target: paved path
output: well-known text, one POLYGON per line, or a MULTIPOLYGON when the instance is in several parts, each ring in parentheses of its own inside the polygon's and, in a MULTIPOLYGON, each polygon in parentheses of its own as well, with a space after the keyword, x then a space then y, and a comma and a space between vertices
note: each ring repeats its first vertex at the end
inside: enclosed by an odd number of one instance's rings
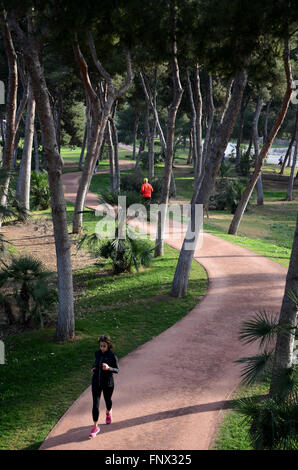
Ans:
MULTIPOLYGON (((241 322, 256 312, 266 309, 267 313, 279 313, 285 281, 286 269, 280 265, 238 246, 208 234, 204 234, 202 247, 195 252, 195 257, 207 270, 209 278, 209 287, 206 295, 200 303, 181 320, 164 332, 120 360, 120 373, 115 378, 115 391, 113 397, 113 423, 108 426, 101 424, 101 433, 93 440, 88 439, 92 421, 91 412, 92 400, 90 387, 85 391, 60 420, 42 445, 40 449, 83 449, 174 450, 209 449, 222 415, 222 410, 229 408, 231 395, 240 382, 240 367, 232 363, 241 357, 256 352, 255 346, 244 346, 238 340, 238 333, 241 322)), ((178 236, 174 239, 165 240, 172 246, 180 249, 182 238, 178 236)), ((94 207, 94 198, 91 194, 86 203, 87 207, 94 207)), ((100 423, 104 422, 105 408, 102 402, 100 423)), ((69 176, 65 174, 66 194, 70 193, 68 183, 69 176)))

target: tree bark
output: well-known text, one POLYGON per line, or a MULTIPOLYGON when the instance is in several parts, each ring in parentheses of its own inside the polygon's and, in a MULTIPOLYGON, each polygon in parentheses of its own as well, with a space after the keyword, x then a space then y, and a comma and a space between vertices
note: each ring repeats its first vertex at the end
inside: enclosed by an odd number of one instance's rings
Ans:
POLYGON ((34 144, 35 162, 35 171, 39 172, 39 151, 38 136, 37 131, 35 126, 34 130, 34 134, 33 138, 34 140, 34 144))
MULTIPOLYGON (((252 127, 252 138, 254 146, 255 158, 255 162, 257 162, 258 156, 260 151, 259 146, 259 138, 258 125, 261 112, 263 103, 263 100, 261 95, 259 95, 256 106, 256 108, 253 120, 252 127)), ((257 205, 262 205, 264 204, 264 200, 262 182, 262 176, 261 173, 256 183, 257 191, 257 205)))
POLYGON ((298 110, 297 108, 295 122, 291 140, 286 154, 280 171, 280 175, 284 173, 284 169, 286 165, 288 159, 290 159, 291 152, 294 142, 295 142, 296 134, 298 127, 298 110))
POLYGON ((297 307, 288 295, 289 291, 298 292, 298 265, 297 261, 298 257, 298 217, 297 215, 296 227, 292 245, 292 249, 289 267, 287 274, 285 288, 279 320, 279 327, 282 329, 278 332, 277 336, 271 382, 270 389, 270 396, 278 395, 280 391, 279 373, 287 370, 292 366, 293 356, 293 352, 295 340, 294 330, 297 326, 297 307), (293 330, 289 330, 288 328, 293 328, 293 330))
POLYGON ((197 181, 202 171, 203 163, 203 158, 202 135, 202 99, 200 77, 199 70, 199 66, 197 63, 195 67, 194 82, 195 108, 196 108, 196 121, 195 128, 196 134, 197 156, 197 166, 195 174, 195 186, 197 183, 197 181))
POLYGON ((133 152, 132 159, 135 160, 136 158, 136 143, 138 130, 139 124, 140 115, 137 111, 136 114, 134 127, 133 142, 133 152))
POLYGON ((34 129, 35 109, 35 102, 33 92, 31 85, 30 84, 29 95, 27 105, 26 117, 25 132, 24 145, 18 180, 17 196, 22 205, 28 213, 30 210, 30 191, 31 169, 32 152, 33 142, 34 129))
MULTIPOLYGON (((6 112, 6 124, 4 144, 2 164, 2 167, 5 171, 5 176, 2 184, 0 188, 0 206, 6 206, 7 202, 7 194, 10 182, 10 172, 12 164, 16 132, 16 119, 17 99, 18 81, 17 58, 6 16, 4 14, 3 29, 4 44, 5 52, 7 57, 9 74, 8 75, 8 86, 6 112)), ((0 228, 2 225, 2 220, 0 216, 0 228)))
POLYGON ((115 173, 114 168, 114 148, 112 140, 111 128, 111 124, 108 120, 106 132, 107 138, 108 151, 109 155, 110 175, 110 190, 111 192, 115 191, 115 187, 114 174, 115 173))
POLYGON ((173 23, 173 27, 172 32, 173 36, 171 45, 172 51, 171 67, 173 86, 173 99, 168 109, 167 130, 165 164, 164 169, 162 193, 161 200, 161 204, 164 205, 164 210, 158 212, 158 223, 154 256, 157 257, 163 255, 164 243, 164 230, 168 204, 172 169, 174 153, 174 138, 176 117, 183 93, 183 89, 180 80, 179 67, 177 57, 177 46, 175 34, 175 15, 173 2, 171 2, 171 20, 173 23))
MULTIPOLYGON (((36 35, 29 32, 28 35, 23 32, 16 20, 12 18, 11 23, 16 32, 20 46, 23 50, 27 69, 30 75, 37 111, 41 128, 43 146, 47 167, 51 199, 53 225, 57 260, 59 309, 56 332, 57 339, 62 341, 74 338, 74 321, 72 269, 70 253, 70 246, 66 214, 66 208, 64 196, 64 190, 62 182, 62 173, 63 161, 58 151, 54 121, 49 100, 49 94, 40 61, 39 54, 39 49, 36 35)), ((29 22, 31 32, 32 26, 29 22)))
POLYGON ((263 144, 266 140, 268 135, 268 124, 269 112, 272 101, 272 97, 268 102, 266 108, 264 124, 263 142, 263 144))
POLYGON ((79 45, 77 41, 73 45, 75 57, 79 66, 82 80, 87 94, 90 101, 90 107, 92 118, 91 136, 85 162, 80 181, 76 199, 73 223, 73 233, 80 233, 82 229, 83 215, 83 211, 86 197, 94 171, 98 154, 103 142, 107 122, 110 115, 113 104, 118 99, 128 90, 133 78, 130 55, 127 50, 125 54, 127 69, 127 77, 124 83, 119 89, 115 89, 113 83, 112 78, 102 65, 97 57, 95 45, 91 33, 88 33, 88 39, 89 47, 94 64, 98 71, 100 76, 104 78, 105 86, 99 86, 100 99, 96 94, 91 84, 88 72, 88 66, 81 52, 79 45))
POLYGON ((213 89, 212 76, 208 74, 207 85, 207 109, 208 119, 203 149, 203 154, 202 161, 203 159, 203 164, 204 166, 206 162, 209 154, 211 143, 211 134, 213 125, 215 109, 213 99, 213 89))
POLYGON ((293 157, 293 159, 289 181, 287 193, 286 200, 289 201, 293 200, 293 191, 295 175, 296 164, 297 160, 298 144, 298 130, 297 128, 296 135, 296 139, 294 152, 293 157))
POLYGON ((117 105, 116 101, 115 103, 112 115, 109 118, 111 125, 111 129, 112 141, 114 149, 114 153, 115 175, 115 191, 118 192, 120 191, 120 178, 121 178, 119 162, 119 154, 118 147, 119 149, 118 133, 114 118, 116 110, 117 105))
POLYGON ((78 167, 79 172, 80 171, 82 170, 82 166, 85 152, 87 137, 87 121, 84 129, 84 133, 82 145, 80 156, 78 167))
POLYGON ((191 266, 199 231, 194 229, 197 225, 194 219, 195 209, 195 204, 200 204, 207 205, 214 186, 216 177, 222 160, 222 156, 225 150, 231 135, 241 103, 243 93, 247 80, 247 73, 246 68, 249 61, 249 56, 244 60, 244 67, 236 74, 231 98, 227 109, 223 117, 222 123, 219 126, 207 159, 205 165, 193 194, 191 204, 192 209, 191 214, 192 214, 187 233, 191 232, 195 234, 195 240, 191 249, 187 248, 188 240, 188 235, 185 237, 178 261, 172 285, 171 295, 175 297, 180 297, 186 294, 191 266))
MULTIPOLYGON (((240 149, 242 140, 244 123, 245 117, 245 112, 247 108, 250 98, 251 93, 248 90, 246 94, 245 91, 243 97, 241 104, 240 117, 239 128, 238 139, 237 137, 236 153, 235 166, 238 167, 240 163, 241 154, 240 149)), ((249 87, 246 87, 246 91, 247 89, 249 87)))
POLYGON ((289 43, 286 42, 283 55, 284 64, 287 86, 280 112, 276 119, 257 159, 254 171, 246 188, 243 193, 229 228, 228 234, 236 234, 243 215, 255 185, 261 173, 262 165, 275 138, 285 117, 290 101, 292 90, 292 77, 290 61, 290 54, 289 43))

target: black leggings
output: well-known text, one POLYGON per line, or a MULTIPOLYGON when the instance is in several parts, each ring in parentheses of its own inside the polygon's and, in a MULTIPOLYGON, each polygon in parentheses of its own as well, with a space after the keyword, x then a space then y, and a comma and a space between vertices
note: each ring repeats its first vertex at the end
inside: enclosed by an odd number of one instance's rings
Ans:
POLYGON ((106 410, 110 411, 112 407, 112 402, 111 398, 113 393, 114 387, 115 386, 103 387, 103 388, 98 385, 92 382, 93 409, 92 407, 93 422, 97 422, 99 417, 99 406, 101 394, 102 391, 106 405, 106 410))

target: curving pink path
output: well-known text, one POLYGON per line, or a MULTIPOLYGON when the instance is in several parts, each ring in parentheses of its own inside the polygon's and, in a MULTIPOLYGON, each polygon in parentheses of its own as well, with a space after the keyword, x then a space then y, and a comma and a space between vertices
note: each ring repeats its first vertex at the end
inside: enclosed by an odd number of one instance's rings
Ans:
MULTIPOLYGON (((286 268, 268 259, 209 234, 204 234, 202 247, 195 252, 195 258, 207 271, 209 278, 209 287, 206 295, 198 305, 181 320, 164 332, 120 360, 120 373, 115 378, 115 391, 113 397, 113 423, 109 426, 102 424, 100 434, 93 440, 88 439, 92 421, 91 409, 92 399, 90 387, 84 392, 59 421, 42 445, 41 449, 62 449, 157 450, 206 450, 210 448, 224 409, 230 408, 230 396, 240 382, 240 367, 232 362, 256 351, 255 346, 244 346, 238 340, 238 333, 241 322, 256 312, 266 309, 268 313, 278 313, 281 305, 286 275, 286 268)), ((78 175, 72 173, 64 176, 66 198, 68 199, 74 189, 78 175)), ((182 236, 171 237, 168 232, 166 242, 177 249, 181 248, 182 236)), ((85 205, 93 208, 98 206, 93 194, 89 194, 85 205)), ((102 400, 100 422, 104 424, 105 408, 102 400)), ((180 228, 176 223, 173 231, 178 232, 180 228)), ((90 356, 90 365, 94 359, 90 356)))

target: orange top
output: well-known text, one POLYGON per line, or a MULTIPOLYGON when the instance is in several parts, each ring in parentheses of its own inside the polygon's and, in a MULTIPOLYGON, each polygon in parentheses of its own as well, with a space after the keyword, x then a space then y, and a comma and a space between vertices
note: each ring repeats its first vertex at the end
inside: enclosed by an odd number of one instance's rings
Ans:
POLYGON ((145 184, 142 184, 141 188, 141 192, 143 197, 151 197, 151 192, 152 194, 153 190, 152 186, 148 183, 143 183, 145 184))

